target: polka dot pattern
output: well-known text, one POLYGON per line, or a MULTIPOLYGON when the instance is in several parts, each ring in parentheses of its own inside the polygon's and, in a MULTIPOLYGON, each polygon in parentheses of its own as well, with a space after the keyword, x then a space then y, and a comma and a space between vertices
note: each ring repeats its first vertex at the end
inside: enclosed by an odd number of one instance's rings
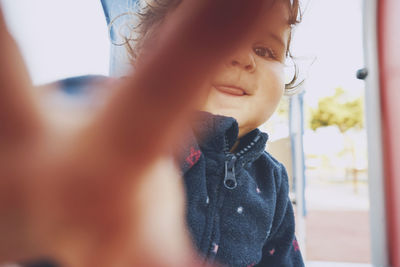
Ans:
POLYGON ((241 206, 240 205, 237 209, 237 213, 242 214, 243 212, 243 207, 241 206))

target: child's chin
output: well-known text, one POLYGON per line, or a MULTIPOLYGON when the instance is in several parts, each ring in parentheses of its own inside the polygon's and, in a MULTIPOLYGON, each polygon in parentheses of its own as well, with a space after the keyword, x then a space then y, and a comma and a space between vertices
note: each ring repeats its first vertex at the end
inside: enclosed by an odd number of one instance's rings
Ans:
POLYGON ((235 118, 236 120, 240 120, 240 111, 234 108, 213 108, 205 106, 202 110, 213 114, 222 116, 231 117, 235 118))

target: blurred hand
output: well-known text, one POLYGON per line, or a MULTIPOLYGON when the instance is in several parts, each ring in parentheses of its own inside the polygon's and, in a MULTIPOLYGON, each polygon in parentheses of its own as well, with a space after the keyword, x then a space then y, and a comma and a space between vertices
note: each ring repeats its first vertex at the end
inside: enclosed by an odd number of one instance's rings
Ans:
POLYGON ((267 0, 251 0, 191 1, 185 0, 162 26, 159 32, 159 42, 151 46, 153 50, 142 58, 134 73, 127 79, 114 86, 112 98, 103 109, 82 123, 66 129, 48 119, 47 112, 38 103, 20 53, 8 32, 3 18, 0 13, 0 218, 0 262, 51 258, 67 266, 195 266, 195 257, 186 230, 184 216, 184 196, 180 178, 168 154, 168 149, 178 142, 181 127, 189 118, 190 110, 195 108, 204 92, 196 90, 224 57, 230 53, 259 18, 259 11, 267 0))

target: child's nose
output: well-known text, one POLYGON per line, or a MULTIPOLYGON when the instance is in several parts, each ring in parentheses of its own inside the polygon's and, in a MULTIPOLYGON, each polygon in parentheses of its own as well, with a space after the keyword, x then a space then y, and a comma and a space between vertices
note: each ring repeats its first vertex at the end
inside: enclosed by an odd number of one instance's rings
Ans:
POLYGON ((253 53, 238 53, 233 56, 230 63, 232 66, 236 66, 242 68, 247 71, 252 72, 256 69, 256 63, 253 55, 251 54, 253 53))

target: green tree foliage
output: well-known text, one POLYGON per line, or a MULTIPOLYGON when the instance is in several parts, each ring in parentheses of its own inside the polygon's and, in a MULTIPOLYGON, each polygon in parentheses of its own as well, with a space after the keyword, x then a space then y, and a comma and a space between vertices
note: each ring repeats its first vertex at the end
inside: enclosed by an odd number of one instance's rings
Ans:
POLYGON ((309 123, 311 129, 315 130, 320 127, 336 125, 342 133, 343 133, 352 128, 357 128, 359 129, 364 127, 363 106, 363 99, 360 97, 356 99, 350 101, 346 99, 346 94, 342 88, 337 88, 334 95, 326 97, 320 99, 318 103, 318 107, 315 109, 311 109, 311 115, 309 123))

